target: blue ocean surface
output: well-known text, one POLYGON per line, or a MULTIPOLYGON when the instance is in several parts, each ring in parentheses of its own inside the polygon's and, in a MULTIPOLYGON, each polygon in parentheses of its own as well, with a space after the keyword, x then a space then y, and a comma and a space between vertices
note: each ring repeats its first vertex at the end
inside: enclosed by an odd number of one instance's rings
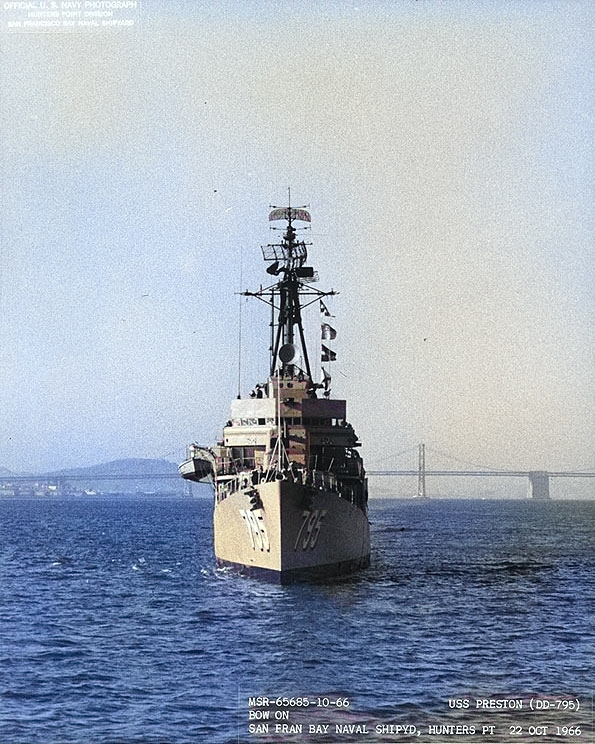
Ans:
POLYGON ((314 585, 273 586, 215 569, 212 547, 212 501, 207 497, 139 497, 5 498, 0 501, 0 661, 1 681, 0 740, 3 744, 163 744, 275 742, 534 741, 591 742, 595 655, 595 501, 445 500, 371 500, 370 511, 373 551, 371 568, 355 577, 314 585), (521 701, 521 709, 507 709, 508 701, 521 701))

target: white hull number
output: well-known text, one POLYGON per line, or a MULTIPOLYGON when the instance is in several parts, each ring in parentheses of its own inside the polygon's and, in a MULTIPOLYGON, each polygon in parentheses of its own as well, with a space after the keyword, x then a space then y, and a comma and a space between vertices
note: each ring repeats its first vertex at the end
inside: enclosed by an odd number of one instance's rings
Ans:
POLYGON ((240 510, 240 514, 246 523, 253 550, 257 550, 270 552, 270 544, 266 527, 262 514, 251 510, 240 510))
POLYGON ((295 552, 301 546, 302 550, 314 549, 320 533, 321 523, 328 510, 303 510, 302 515, 303 521, 297 536, 294 547, 295 552))

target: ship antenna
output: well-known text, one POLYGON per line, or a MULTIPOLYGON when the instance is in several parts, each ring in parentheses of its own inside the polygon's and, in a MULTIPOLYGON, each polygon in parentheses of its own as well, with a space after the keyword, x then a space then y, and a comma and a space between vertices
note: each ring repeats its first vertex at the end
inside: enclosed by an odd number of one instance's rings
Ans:
POLYGON ((243 247, 241 244, 240 249, 240 283, 239 306, 238 340, 238 390, 237 394, 238 400, 241 396, 241 380, 242 334, 242 293, 243 273, 243 247))
POLYGON ((291 199, 291 189, 289 185, 288 188, 288 205, 287 212, 288 230, 287 234, 289 234, 292 228, 292 222, 291 199))

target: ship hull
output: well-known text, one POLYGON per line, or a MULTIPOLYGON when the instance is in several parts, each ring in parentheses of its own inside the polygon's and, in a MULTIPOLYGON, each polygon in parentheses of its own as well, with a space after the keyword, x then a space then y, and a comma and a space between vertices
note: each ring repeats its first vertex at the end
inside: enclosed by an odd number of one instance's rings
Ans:
POLYGON ((335 577, 351 573, 368 566, 370 561, 370 543, 369 524, 366 513, 334 492, 312 488, 292 481, 261 482, 256 488, 239 491, 216 503, 214 513, 214 542, 216 559, 220 566, 230 566, 245 575, 283 584, 335 577))

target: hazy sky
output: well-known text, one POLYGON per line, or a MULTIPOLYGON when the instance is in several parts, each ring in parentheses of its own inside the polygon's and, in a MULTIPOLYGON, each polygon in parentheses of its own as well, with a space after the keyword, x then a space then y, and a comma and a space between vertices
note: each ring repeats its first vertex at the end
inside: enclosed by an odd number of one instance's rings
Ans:
MULTIPOLYGON (((238 290, 267 282, 259 246, 271 240, 267 218, 270 204, 283 205, 290 185, 293 203, 311 205, 311 257, 324 287, 341 291, 333 303, 337 331, 333 394, 348 397, 348 414, 362 440, 369 468, 395 465, 390 455, 422 441, 467 462, 518 469, 595 469, 595 4, 588 0, 457 0, 206 2, 144 0, 133 27, 72 32, 3 32, 1 57, 2 157, 0 466, 31 471, 79 466, 125 457, 180 457, 188 441, 214 442, 237 392, 238 290)), ((243 302, 242 393, 267 376, 269 316, 261 302, 243 302)))

